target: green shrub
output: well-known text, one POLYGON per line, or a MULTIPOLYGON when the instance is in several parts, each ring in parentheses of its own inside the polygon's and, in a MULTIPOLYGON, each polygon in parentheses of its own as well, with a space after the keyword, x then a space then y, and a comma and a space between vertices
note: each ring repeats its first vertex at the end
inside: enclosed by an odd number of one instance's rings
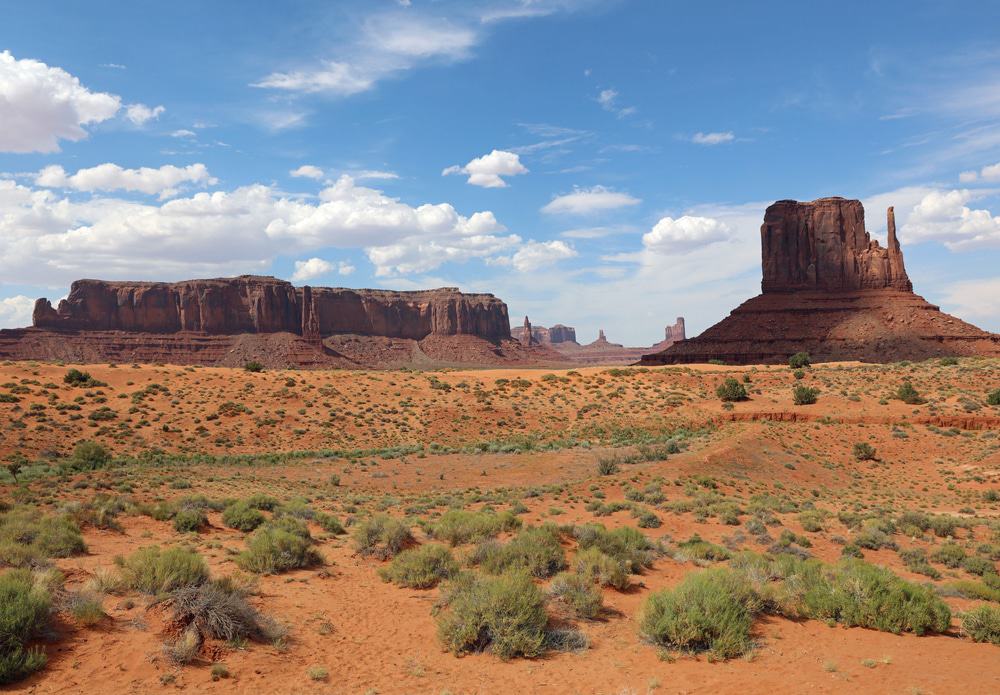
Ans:
POLYGON ((523 571, 536 578, 548 578, 567 567, 565 553, 560 543, 558 531, 551 526, 525 528, 506 544, 490 546, 493 550, 480 559, 480 563, 487 572, 498 574, 510 571, 523 571))
POLYGON ((74 470, 95 470, 107 466, 111 459, 111 455, 103 446, 98 443, 89 440, 78 443, 75 447, 72 455, 67 464, 74 470))
POLYGON ((966 558, 966 553, 962 547, 955 543, 945 543, 932 553, 931 558, 936 562, 943 564, 947 567, 955 569, 961 567, 966 558))
POLYGON ((907 550, 900 551, 899 555, 904 564, 910 571, 927 576, 933 579, 939 579, 941 576, 940 572, 931 565, 928 561, 926 553, 923 549, 916 548, 907 550))
POLYGON ((793 369, 799 369, 810 366, 811 363, 809 354, 806 352, 797 352, 789 358, 789 367, 793 369))
POLYGON ((599 615, 603 606, 603 596, 590 577, 568 572, 564 572, 557 575, 552 581, 549 587, 549 594, 555 601, 564 606, 575 617, 587 619, 594 619, 599 615))
POLYGON ((89 591, 70 592, 64 600, 64 605, 76 622, 80 625, 89 627, 97 624, 106 617, 100 595, 89 591))
POLYGON ((69 557, 83 552, 87 549, 79 530, 72 517, 66 514, 46 515, 35 509, 18 507, 0 514, 0 565, 20 567, 32 565, 43 559, 69 557))
POLYGON ((726 402, 741 401, 748 400, 748 395, 744 385, 734 378, 730 377, 725 379, 723 383, 718 386, 716 390, 716 394, 722 401, 726 402))
POLYGON ((270 496, 263 493, 255 493, 246 500, 247 505, 254 509, 265 511, 273 511, 279 504, 278 500, 270 496))
POLYGON ((334 515, 323 513, 317 513, 315 517, 316 523, 328 533, 339 535, 345 534, 346 530, 338 519, 334 515))
POLYGON ((793 611, 810 618, 839 622, 848 626, 859 626, 897 634, 906 631, 920 635, 930 632, 945 632, 950 624, 951 611, 930 588, 905 581, 887 569, 858 560, 844 560, 836 565, 826 566, 816 561, 799 562, 789 574, 799 593, 790 605, 798 605, 793 611))
POLYGON ((629 568, 623 560, 614 558, 606 554, 596 547, 590 547, 577 553, 575 564, 577 574, 600 586, 609 586, 621 591, 625 590, 629 585, 629 568))
POLYGON ((1000 389, 997 389, 988 393, 986 399, 988 404, 992 406, 1000 406, 1000 389))
POLYGON ((162 550, 157 546, 151 546, 137 550, 128 557, 121 561, 121 571, 124 582, 130 588, 147 594, 156 595, 173 591, 182 587, 201 584, 208 579, 209 573, 207 565, 202 557, 195 551, 181 547, 172 547, 162 550))
POLYGON ((602 457, 598 459, 597 468, 598 475, 607 476, 612 475, 618 472, 619 468, 619 462, 617 457, 602 457))
POLYGON ((247 549, 236 557, 237 565, 244 570, 260 574, 274 574, 286 571, 314 566, 323 562, 322 556, 312 547, 312 541, 307 528, 303 523, 291 518, 285 518, 276 523, 266 525, 257 529, 247 541, 247 549))
POLYGON ((459 510, 448 510, 430 529, 430 535, 437 539, 448 542, 452 546, 481 541, 487 538, 492 538, 503 532, 513 531, 521 526, 521 521, 509 511, 498 513, 484 511, 480 512, 459 510))
POLYGON ((93 379, 91 375, 87 372, 83 372, 74 368, 70 368, 63 378, 64 383, 73 387, 90 388, 96 388, 106 386, 106 383, 93 379))
POLYGON ((630 527, 623 527, 610 532, 599 524, 589 524, 575 528, 575 532, 580 550, 595 548, 621 564, 628 573, 639 573, 645 568, 651 567, 655 558, 659 552, 658 548, 638 530, 630 527))
POLYGON ((188 532, 196 532, 208 525, 208 520, 206 512, 203 509, 195 507, 183 507, 176 510, 173 519, 173 525, 176 531, 183 533, 188 532))
POLYGON ((750 631, 755 616, 763 606, 747 579, 729 569, 715 568, 686 576, 677 587, 652 594, 645 603, 640 618, 640 630, 646 638, 665 648, 696 652, 708 650, 717 658, 726 659, 745 654, 752 646, 750 631))
POLYGON ((394 557, 390 565, 379 570, 380 576, 386 581, 405 587, 423 589, 431 588, 437 585, 441 580, 450 579, 458 573, 459 567, 448 548, 442 545, 427 544, 416 548, 405 550, 394 557))
POLYGON ((798 519, 804 530, 811 533, 819 532, 824 529, 824 522, 826 515, 819 510, 807 510, 799 513, 798 519))
POLYGON ((896 398, 908 404, 915 405, 925 403, 918 392, 914 387, 911 382, 907 380, 902 383, 898 388, 896 394, 896 398))
POLYGON ((731 557, 731 553, 724 547, 705 541, 698 534, 694 534, 688 539, 678 543, 678 551, 674 554, 678 559, 682 558, 692 560, 715 562, 727 560, 731 557))
POLYGON ((413 537, 408 525, 398 519, 385 514, 379 514, 366 519, 358 524, 353 535, 354 544, 358 553, 363 556, 375 557, 382 560, 390 559, 413 542, 413 537))
POLYGON ((793 402, 797 405, 804 405, 816 403, 819 392, 819 389, 802 385, 796 385, 793 390, 793 402))
POLYGON ((547 618, 544 595, 527 574, 521 573, 506 574, 495 577, 485 577, 470 572, 460 576, 446 588, 443 599, 445 610, 439 613, 437 623, 439 639, 448 650, 456 654, 488 650, 504 660, 519 656, 532 657, 540 655, 544 649, 547 618))
POLYGON ((244 364, 244 370, 248 372, 257 373, 264 371, 264 367, 263 364, 257 361, 249 361, 244 364))
POLYGON ((875 460, 876 456, 876 451, 874 447, 865 442, 856 442, 853 447, 853 456, 858 461, 871 460, 875 460))
POLYGON ((265 522, 265 517, 258 509, 251 507, 246 501, 237 501, 226 507, 222 515, 222 521, 227 527, 246 532, 252 531, 265 522))
POLYGON ((51 599, 47 590, 36 586, 31 574, 26 570, 11 570, 0 574, 0 684, 12 683, 42 668, 46 662, 46 655, 39 648, 26 648, 27 643, 36 637, 48 625, 51 607, 51 599))
POLYGON ((987 642, 1000 646, 1000 607, 994 606, 982 605, 964 613, 961 617, 963 633, 976 642, 987 642))

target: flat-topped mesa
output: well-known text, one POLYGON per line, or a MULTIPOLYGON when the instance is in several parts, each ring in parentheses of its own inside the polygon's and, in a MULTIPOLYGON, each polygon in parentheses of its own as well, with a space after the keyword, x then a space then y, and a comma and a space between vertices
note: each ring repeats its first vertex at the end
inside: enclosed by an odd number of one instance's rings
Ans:
POLYGON ((882 247, 865 231, 864 208, 859 200, 830 197, 808 202, 785 200, 778 201, 767 208, 761 230, 763 279, 761 288, 764 293, 804 290, 826 290, 893 289, 910 292, 912 285, 906 273, 896 233, 893 207, 888 209, 888 238, 886 247, 882 247))
POLYGON ((75 281, 68 296, 55 310, 46 298, 36 301, 32 323, 37 329, 161 333, 192 332, 214 335, 231 335, 245 333, 293 333, 311 340, 338 334, 356 334, 420 340, 431 335, 471 335, 495 341, 511 338, 506 304, 491 294, 464 294, 453 288, 408 292, 383 290, 305 287, 296 289, 291 283, 271 277, 243 276, 228 278, 183 281, 178 283, 75 281))

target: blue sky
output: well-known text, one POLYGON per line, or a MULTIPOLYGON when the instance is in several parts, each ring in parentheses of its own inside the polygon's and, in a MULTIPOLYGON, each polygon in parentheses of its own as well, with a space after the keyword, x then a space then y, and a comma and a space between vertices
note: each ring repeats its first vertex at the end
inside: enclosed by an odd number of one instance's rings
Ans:
POLYGON ((62 298, 75 277, 172 280, 249 272, 273 274, 302 284, 409 289, 447 285, 495 293, 507 301, 514 321, 573 324, 585 342, 603 327, 612 340, 643 346, 661 339, 663 326, 684 315, 693 334, 759 291, 759 228, 764 206, 777 199, 840 195, 865 200, 870 232, 883 239, 885 206, 895 204, 907 265, 917 292, 966 320, 998 332, 1000 323, 1000 6, 987 2, 687 3, 645 0, 409 0, 359 2, 3 3, 0 58, 0 326, 26 325, 34 297, 62 298))

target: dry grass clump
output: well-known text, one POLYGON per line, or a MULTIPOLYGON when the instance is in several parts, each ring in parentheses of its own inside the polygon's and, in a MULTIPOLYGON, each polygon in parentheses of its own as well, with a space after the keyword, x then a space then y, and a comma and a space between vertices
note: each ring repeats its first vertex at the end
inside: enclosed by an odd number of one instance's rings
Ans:
POLYGON ((380 576, 386 581, 405 587, 423 589, 431 588, 437 585, 440 581, 454 577, 459 572, 459 565, 446 546, 434 544, 429 544, 403 551, 394 557, 390 565, 379 570, 380 576))
POLYGON ((409 528, 404 522, 385 514, 378 514, 364 520, 357 525, 353 535, 354 545, 359 554, 366 557, 373 557, 383 560, 389 559, 413 543, 413 537, 409 528))

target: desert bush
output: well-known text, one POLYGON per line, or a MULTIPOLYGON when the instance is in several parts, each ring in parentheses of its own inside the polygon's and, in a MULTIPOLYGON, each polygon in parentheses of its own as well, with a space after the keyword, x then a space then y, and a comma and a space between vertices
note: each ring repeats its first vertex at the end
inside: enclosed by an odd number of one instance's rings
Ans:
POLYGON ((639 573, 645 568, 651 567, 655 558, 660 552, 659 548, 638 530, 630 527, 623 527, 610 532, 599 524, 589 524, 577 527, 574 531, 580 550, 595 548, 620 563, 629 573, 639 573))
POLYGON ((799 369, 810 366, 811 363, 809 354, 806 352, 797 352, 789 358, 789 367, 792 369, 799 369))
POLYGON ((247 549, 236 557, 237 564, 241 569, 260 574, 275 574, 290 570, 310 567, 324 562, 321 556, 312 546, 312 540, 307 529, 303 523, 287 517, 276 522, 258 528, 247 541, 247 549))
POLYGON ((97 624, 106 616, 100 594, 86 590, 69 592, 62 601, 62 605, 73 617, 77 624, 89 627, 97 624))
POLYGON ((895 395, 897 399, 902 401, 905 403, 913 405, 924 403, 924 400, 909 380, 902 383, 898 388, 895 395))
POLYGON ((730 377, 725 379, 723 383, 718 386, 716 390, 716 394, 722 401, 726 402, 741 401, 748 400, 748 395, 744 385, 734 378, 730 377))
POLYGON ((521 526, 521 521, 508 510, 500 513, 480 511, 448 510, 429 530, 432 536, 437 539, 448 542, 452 546, 481 541, 487 538, 492 538, 503 532, 513 531, 521 526))
POLYGON ((46 656, 40 649, 27 647, 28 643, 48 625, 51 607, 51 598, 47 590, 36 585, 30 572, 26 570, 11 570, 0 574, 0 684, 12 683, 42 668, 46 662, 46 656))
POLYGON ((249 361, 244 364, 244 370, 248 372, 257 373, 264 371, 264 367, 263 364, 257 361, 249 361))
POLYGON ((248 603, 244 594, 226 580, 213 580, 201 584, 184 586, 173 592, 170 599, 175 621, 186 628, 196 630, 201 636, 230 641, 234 640, 272 638, 277 627, 248 603))
POLYGON ((346 530, 340 521, 333 515, 320 512, 315 515, 315 521, 325 532, 337 535, 345 534, 346 530))
POLYGON ((607 476, 615 474, 619 469, 619 463, 617 457, 602 457, 598 459, 597 467, 598 475, 607 476))
POLYGON ((912 549, 899 551, 899 555, 904 564, 910 571, 927 576, 933 579, 939 579, 941 576, 940 572, 931 565, 928 561, 926 553, 923 549, 916 548, 912 549))
POLYGON ((816 403, 819 392, 819 389, 802 385, 796 385, 793 390, 793 402, 797 405, 804 405, 816 403))
POLYGON ((876 519, 869 519, 862 523, 861 527, 855 534, 852 539, 853 544, 861 548, 875 550, 885 548, 892 549, 896 549, 897 545, 892 539, 890 534, 876 519))
POLYGON ((951 610, 927 587, 907 582, 887 569, 859 560, 843 560, 836 565, 826 566, 816 561, 799 562, 787 573, 785 584, 792 587, 797 597, 785 602, 785 611, 816 619, 839 622, 848 626, 859 626, 897 634, 906 631, 920 635, 930 632, 945 632, 950 624, 951 610))
POLYGON ((126 586, 137 591, 153 595, 167 593, 186 586, 200 585, 208 579, 209 573, 207 565, 202 557, 196 551, 176 546, 162 550, 157 546, 150 546, 138 550, 120 562, 122 577, 126 586))
POLYGON ((389 566, 380 569, 379 574, 386 581, 405 587, 423 589, 431 588, 437 585, 441 580, 450 579, 458 573, 459 567, 448 548, 437 544, 427 544, 416 548, 405 550, 395 556, 389 566))
POLYGON ((409 526, 400 520, 385 514, 380 514, 367 518, 358 524, 353 535, 354 544, 358 553, 363 556, 375 557, 382 560, 389 559, 414 542, 409 526))
POLYGON ((988 405, 995 406, 1000 406, 1000 389, 997 389, 988 393, 986 399, 988 405))
POLYGON ((1000 607, 994 606, 982 605, 962 614, 961 618, 962 626, 962 632, 971 639, 977 642, 988 642, 1000 646, 1000 607))
POLYGON ((819 532, 824 529, 824 523, 826 516, 824 512, 815 509, 813 510, 807 510, 799 513, 798 519, 804 530, 811 533, 819 532))
POLYGON ((92 441, 84 440, 76 445, 72 454, 67 463, 68 467, 74 470, 95 470, 107 466, 111 460, 111 454, 100 444, 92 441))
POLYGON ((72 387, 89 388, 95 388, 107 386, 106 383, 93 379, 89 372, 84 372, 71 367, 63 377, 63 382, 72 387))
POLYGON ((0 514, 0 565, 24 567, 45 559, 67 557, 84 552, 86 548, 79 529, 71 517, 67 514, 43 515, 39 510, 22 507, 17 507, 0 514))
POLYGON ((965 551, 962 547, 955 543, 945 543, 932 553, 931 558, 936 562, 943 564, 947 567, 955 569, 961 567, 967 556, 965 551))
POLYGON ((222 521, 227 527, 246 532, 252 531, 265 522, 265 516, 257 509, 250 506, 246 501, 237 501, 226 507, 222 515, 222 521))
POLYGON ((548 590, 550 597, 565 608, 577 618, 593 619, 598 616, 603 606, 603 596, 590 577, 563 571, 552 580, 548 590))
POLYGON ((870 460, 875 460, 876 454, 875 448, 866 442, 858 442, 853 445, 853 455, 855 459, 859 461, 870 460))
POLYGON ((718 568, 687 575, 677 587, 652 594, 645 603, 640 619, 640 630, 646 638, 665 648, 696 652, 709 650, 717 658, 726 659, 745 654, 752 646, 750 631, 755 615, 763 608, 761 602, 745 577, 729 569, 718 568))
POLYGON ((173 518, 173 525, 176 531, 183 533, 190 532, 196 532, 208 525, 208 520, 206 512, 202 509, 197 507, 180 507, 175 512, 173 518))
POLYGON ((690 538, 677 544, 677 550, 674 554, 675 559, 717 562, 727 560, 731 557, 731 553, 724 547, 705 541, 697 534, 693 534, 690 538))
POLYGON ((246 504, 250 507, 254 509, 266 511, 273 511, 279 504, 278 500, 271 496, 261 493, 255 493, 246 499, 246 504))
POLYGON ((458 654, 488 650, 504 660, 518 656, 535 657, 544 650, 547 619, 544 594, 526 573, 510 573, 495 577, 484 577, 471 572, 458 576, 445 590, 442 603, 445 608, 438 614, 437 627, 440 640, 449 651, 458 654))
POLYGON ((505 545, 494 544, 490 546, 491 550, 478 559, 484 570, 493 574, 498 574, 514 570, 523 571, 537 578, 548 578, 567 567, 565 553, 560 543, 558 531, 554 526, 527 527, 521 531, 505 545))
POLYGON ((575 564, 577 574, 600 586, 609 586, 621 591, 626 589, 629 584, 629 568, 623 560, 614 558, 606 554, 596 547, 591 547, 576 553, 575 564))

